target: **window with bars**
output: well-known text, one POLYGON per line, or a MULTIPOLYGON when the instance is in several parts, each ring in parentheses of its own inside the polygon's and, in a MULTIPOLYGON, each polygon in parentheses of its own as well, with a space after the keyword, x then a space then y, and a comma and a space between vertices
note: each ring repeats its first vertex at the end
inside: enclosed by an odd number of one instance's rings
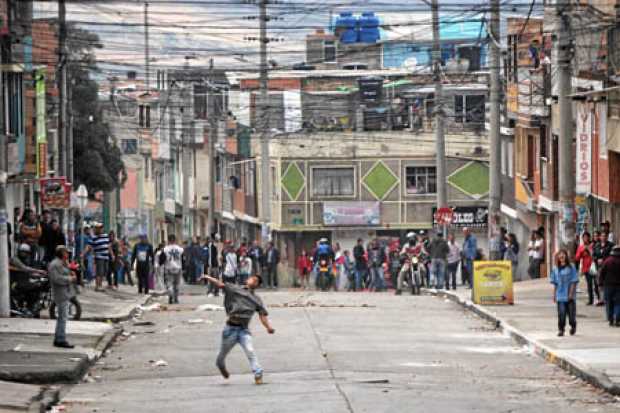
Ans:
POLYGON ((313 180, 312 191, 314 196, 353 196, 355 193, 355 177, 354 168, 345 167, 341 168, 314 168, 312 173, 313 180))
POLYGON ((437 186, 436 177, 436 167, 406 167, 406 186, 407 194, 413 195, 422 194, 432 194, 436 193, 437 186))

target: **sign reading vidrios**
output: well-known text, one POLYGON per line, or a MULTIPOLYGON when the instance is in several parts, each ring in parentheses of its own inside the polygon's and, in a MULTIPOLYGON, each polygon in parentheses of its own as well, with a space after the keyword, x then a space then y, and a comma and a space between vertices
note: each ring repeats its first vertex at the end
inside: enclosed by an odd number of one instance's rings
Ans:
POLYGON ((504 304, 514 304, 514 298, 512 276, 511 265, 511 261, 474 261, 474 278, 472 294, 472 300, 477 304, 487 305, 504 304))

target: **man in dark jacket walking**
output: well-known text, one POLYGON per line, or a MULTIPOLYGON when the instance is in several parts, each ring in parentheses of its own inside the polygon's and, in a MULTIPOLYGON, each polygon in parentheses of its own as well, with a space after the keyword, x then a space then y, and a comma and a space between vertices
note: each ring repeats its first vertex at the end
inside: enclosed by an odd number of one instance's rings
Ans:
POLYGON ((280 261, 280 254, 278 250, 275 246, 273 242, 269 242, 267 250, 265 254, 266 256, 265 260, 266 264, 267 276, 267 288, 278 288, 278 280, 277 267, 280 261))
POLYGON ((615 246, 611 251, 610 257, 606 258, 600 271, 599 283, 604 289, 604 293, 608 320, 610 326, 620 327, 620 246, 615 246))
POLYGON ((362 290, 362 281, 366 275, 368 268, 367 261, 365 255, 365 251, 363 243, 363 239, 359 238, 357 241, 357 245, 353 248, 353 253, 355 261, 355 277, 354 290, 362 290))
MULTIPOLYGON (((208 262, 208 273, 211 277, 219 279, 220 278, 218 248, 216 242, 216 234, 212 234, 207 245, 209 253, 208 262)), ((209 282, 207 292, 208 296, 219 296, 219 288, 216 283, 209 282)))
POLYGON ((144 290, 144 294, 149 294, 149 285, 148 280, 151 269, 154 264, 154 253, 152 245, 148 241, 146 234, 141 234, 139 243, 135 244, 132 252, 130 268, 133 268, 134 262, 137 262, 136 268, 136 272, 138 280, 138 288, 140 295, 144 290))

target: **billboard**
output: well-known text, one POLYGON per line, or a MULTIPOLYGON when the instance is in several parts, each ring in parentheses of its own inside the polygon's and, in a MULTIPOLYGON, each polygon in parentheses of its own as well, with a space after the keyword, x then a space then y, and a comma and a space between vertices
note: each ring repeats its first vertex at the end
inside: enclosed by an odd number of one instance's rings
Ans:
POLYGON ((511 261, 473 261, 474 273, 472 295, 472 301, 477 304, 487 305, 504 304, 514 304, 514 299, 512 273, 512 265, 511 261))
POLYGON ((41 203, 44 208, 62 209, 70 207, 71 184, 67 183, 65 177, 60 177, 58 178, 48 178, 40 180, 41 194, 41 203))
MULTIPOLYGON (((451 226, 461 228, 465 227, 472 228, 486 228, 488 224, 488 206, 457 206, 452 208, 453 214, 451 226)), ((438 208, 434 207, 432 208, 433 226, 438 226, 436 213, 438 208)))
POLYGON ((323 221, 325 226, 375 226, 380 225, 380 206, 379 202, 325 202, 323 205, 323 221))

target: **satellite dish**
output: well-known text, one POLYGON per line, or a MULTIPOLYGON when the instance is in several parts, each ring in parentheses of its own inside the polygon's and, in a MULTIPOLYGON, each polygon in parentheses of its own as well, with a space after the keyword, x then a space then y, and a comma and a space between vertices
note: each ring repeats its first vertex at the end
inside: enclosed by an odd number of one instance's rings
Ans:
POLYGON ((403 62, 402 67, 407 70, 410 71, 414 71, 417 65, 417 59, 414 57, 409 57, 403 62))

